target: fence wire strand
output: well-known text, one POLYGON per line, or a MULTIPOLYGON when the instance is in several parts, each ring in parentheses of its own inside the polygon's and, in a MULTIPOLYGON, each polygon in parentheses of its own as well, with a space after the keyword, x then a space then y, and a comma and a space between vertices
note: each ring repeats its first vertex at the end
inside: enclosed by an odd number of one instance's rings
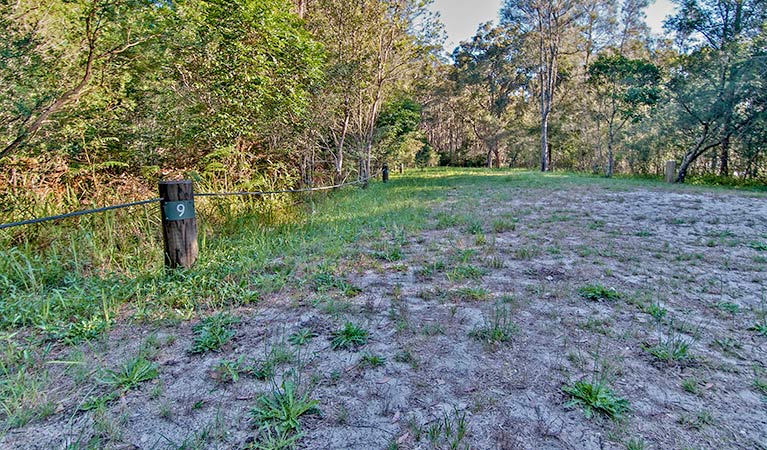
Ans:
MULTIPOLYGON (((58 215, 32 219, 4 224, 0 224, 0 230, 13 227, 28 225, 86 215, 137 206, 160 202, 163 198, 154 198, 152 199, 102 207, 94 209, 78 211, 58 215)), ((272 191, 247 191, 233 192, 211 193, 195 193, 194 197, 246 196, 251 195, 266 195, 320 191, 334 189, 350 185, 364 183, 370 180, 371 176, 367 178, 358 180, 351 182, 347 182, 330 186, 325 186, 313 188, 291 189, 272 191)))
POLYGON ((142 205, 159 202, 163 199, 159 198, 152 199, 128 203, 103 207, 89 210, 83 210, 59 215, 33 219, 5 224, 0 224, 0 229, 33 224, 49 221, 57 220, 102 212, 119 209, 142 205))

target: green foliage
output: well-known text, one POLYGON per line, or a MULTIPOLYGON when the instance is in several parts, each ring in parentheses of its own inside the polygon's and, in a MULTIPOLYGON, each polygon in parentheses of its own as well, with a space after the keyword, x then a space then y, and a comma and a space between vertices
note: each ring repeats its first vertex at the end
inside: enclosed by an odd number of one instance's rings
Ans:
POLYGON ((740 310, 740 306, 737 304, 730 302, 718 302, 716 305, 717 308, 721 310, 726 311, 732 314, 737 314, 740 310))
POLYGON ((311 399, 308 392, 299 395, 296 384, 290 380, 284 380, 281 386, 270 394, 261 395, 258 399, 255 407, 251 410, 251 414, 258 425, 265 426, 272 426, 278 433, 300 432, 301 424, 300 420, 302 415, 315 413, 319 412, 319 401, 311 399))
POLYGON ((218 351, 225 344, 229 342, 236 333, 230 326, 237 323, 240 320, 225 313, 220 313, 215 315, 204 318, 197 324, 192 327, 195 336, 191 352, 194 353, 203 353, 209 351, 218 351))
POLYGON ((359 364, 362 366, 373 368, 383 367, 386 363, 386 358, 382 356, 366 353, 361 357, 359 364))
POLYGON ((216 379, 223 383, 233 383, 238 381, 239 379, 243 364, 243 357, 235 360, 220 360, 214 368, 214 374, 216 379))
POLYGON ((764 367, 758 366, 754 366, 754 376, 753 387, 759 392, 767 399, 767 371, 764 367))
POLYGON ((514 333, 517 331, 517 327, 512 320, 511 308, 507 305, 499 304, 494 307, 492 316, 486 320, 484 325, 474 330, 469 335, 487 344, 496 344, 507 343, 511 341, 514 333))
POLYGON ((294 449, 301 438, 304 435, 300 433, 292 433, 286 430, 281 430, 269 425, 260 426, 256 441, 250 444, 249 449, 256 450, 289 450, 294 449))
POLYGON ((571 400, 565 405, 570 407, 574 406, 578 406, 582 407, 587 418, 591 418, 596 413, 601 413, 612 419, 619 419, 626 413, 630 411, 630 405, 627 400, 617 396, 604 382, 595 382, 579 381, 573 385, 563 387, 563 391, 571 396, 571 400))
MULTIPOLYGON (((446 448, 451 450, 469 448, 468 444, 462 444, 469 430, 469 424, 466 417, 466 412, 460 412, 455 407, 451 413, 444 413, 430 424, 426 430, 426 435, 431 444, 438 448, 446 448)), ((412 423, 411 427, 416 435, 418 441, 423 428, 416 423, 412 423)))
POLYGON ((346 280, 331 273, 325 272, 320 272, 314 276, 314 286, 318 293, 326 292, 331 289, 336 289, 340 291, 348 297, 353 297, 360 293, 360 289, 350 283, 346 280))
POLYGON ((700 380, 695 377, 690 377, 683 380, 682 385, 683 390, 690 393, 695 394, 700 394, 700 380))
POLYGON ((691 340, 675 332, 672 324, 668 329, 667 334, 661 337, 655 345, 646 345, 645 350, 660 360, 667 363, 678 362, 683 362, 691 358, 689 351, 691 340))
POLYGON ((646 444, 643 440, 639 439, 630 439, 630 440, 626 442, 626 450, 644 450, 647 448, 646 444))
POLYGON ((588 284, 578 289, 579 295, 585 299, 596 301, 603 301, 601 300, 613 301, 620 298, 620 293, 612 288, 608 288, 600 284, 597 283, 593 284, 588 284))
POLYGON ((157 365, 141 357, 129 361, 120 369, 116 371, 111 370, 107 370, 102 380, 103 383, 121 391, 126 391, 131 390, 137 387, 142 383, 156 378, 159 374, 157 365))
POLYGON ((81 411, 96 410, 102 409, 109 403, 117 399, 126 392, 137 388, 143 383, 159 377, 159 373, 158 366, 150 361, 141 356, 138 357, 128 361, 119 370, 106 370, 100 382, 110 388, 110 391, 102 395, 93 396, 86 399, 78 406, 81 411))
POLYGON ((383 148, 382 159, 392 165, 402 165, 406 167, 414 167, 418 161, 419 154, 426 146, 425 137, 418 127, 421 120, 421 106, 409 97, 400 97, 384 105, 377 124, 381 134, 379 145, 383 148))
POLYGON ((351 322, 347 322, 342 329, 332 333, 331 347, 335 350, 350 349, 366 344, 369 336, 369 331, 355 325, 351 322))
POLYGON ((287 341, 296 346, 301 346, 306 345, 311 342, 313 338, 319 336, 312 329, 308 328, 302 328, 289 336, 287 341))
POLYGON ((607 96, 616 102, 618 113, 626 118, 637 118, 641 113, 640 106, 651 106, 658 102, 661 96, 661 90, 659 84, 661 77, 660 69, 649 61, 636 59, 630 59, 620 54, 610 55, 602 54, 588 67, 589 81, 592 85, 602 89, 602 94, 607 96))
POLYGON ((750 329, 754 331, 763 336, 767 337, 767 316, 765 316, 762 320, 755 323, 754 324, 750 329))
POLYGON ((487 271, 479 267, 474 266, 469 264, 461 264, 456 267, 451 271, 447 275, 448 279, 454 282, 470 279, 474 280, 482 278, 486 273, 487 271))
POLYGON ((466 301, 481 301, 485 300, 489 297, 489 293, 486 289, 479 287, 462 287, 455 290, 450 293, 451 298, 455 300, 466 301))
POLYGON ((668 310, 660 305, 659 303, 653 303, 648 306, 644 307, 643 311, 650 315, 658 322, 662 321, 664 317, 666 317, 668 310))

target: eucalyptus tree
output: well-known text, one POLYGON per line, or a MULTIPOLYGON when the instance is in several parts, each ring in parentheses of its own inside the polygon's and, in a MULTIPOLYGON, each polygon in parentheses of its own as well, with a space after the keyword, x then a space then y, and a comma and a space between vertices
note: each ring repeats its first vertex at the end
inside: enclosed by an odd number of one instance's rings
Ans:
POLYGON ((654 105, 659 101, 661 94, 660 84, 661 78, 660 69, 649 61, 637 59, 630 59, 620 54, 610 55, 602 54, 588 68, 589 82, 600 99, 601 107, 597 118, 607 123, 607 140, 608 158, 605 175, 609 177, 613 176, 615 163, 614 158, 615 145, 622 130, 629 121, 638 121, 654 105))
POLYGON ((700 157, 718 150, 713 159, 718 158, 719 175, 729 176, 732 149, 765 114, 763 81, 767 66, 757 42, 765 32, 766 2, 762 0, 685 0, 678 2, 679 10, 666 24, 667 29, 675 32, 681 52, 670 87, 678 109, 678 127, 689 140, 676 181, 683 182, 691 165, 700 157))
POLYGON ((562 56, 576 50, 577 39, 573 37, 580 25, 579 20, 584 13, 582 0, 506 0, 501 10, 501 24, 514 28, 527 35, 533 49, 537 62, 536 72, 541 131, 540 149, 541 153, 541 171, 550 171, 549 132, 549 123, 560 78, 560 65, 562 56))
POLYGON ((327 127, 326 148, 332 149, 336 178, 342 178, 345 154, 348 150, 361 161, 361 177, 369 172, 376 142, 376 125, 383 103, 396 92, 405 90, 417 75, 419 67, 432 49, 428 34, 434 25, 433 16, 428 11, 426 2, 414 0, 364 0, 352 3, 342 0, 319 0, 309 5, 306 18, 313 33, 324 44, 329 60, 328 76, 329 82, 322 94, 334 116, 327 127))
POLYGON ((142 0, 21 0, 0 4, 2 47, 0 54, 0 73, 3 88, 0 92, 0 101, 3 111, 0 115, 0 135, 4 142, 0 145, 0 158, 7 156, 23 147, 41 131, 54 121, 59 113, 74 108, 81 99, 93 91, 95 77, 103 85, 105 76, 119 76, 116 72, 141 54, 141 46, 163 34, 162 26, 157 26, 169 9, 165 3, 142 0))
POLYGON ((521 35, 517 34, 509 27, 493 27, 491 23, 485 23, 479 27, 475 36, 470 40, 461 43, 453 53, 455 68, 453 75, 459 89, 466 89, 468 107, 466 118, 476 136, 486 149, 486 167, 500 166, 502 141, 507 127, 505 114, 516 97, 522 97, 528 82, 527 62, 521 35))

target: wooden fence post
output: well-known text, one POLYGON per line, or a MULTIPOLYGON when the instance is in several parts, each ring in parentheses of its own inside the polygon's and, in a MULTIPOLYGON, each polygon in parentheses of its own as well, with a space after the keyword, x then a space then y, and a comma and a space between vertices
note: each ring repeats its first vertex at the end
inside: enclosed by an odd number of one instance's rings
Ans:
POLYGON ((161 212, 164 244, 165 266, 172 269, 179 267, 189 268, 194 265, 198 257, 198 236, 192 182, 187 180, 179 181, 164 181, 159 183, 159 192, 161 199, 161 212))
POLYGON ((383 183, 387 183, 389 179, 389 169, 388 164, 384 164, 382 168, 382 179, 383 183))
POLYGON ((665 176, 665 181, 668 183, 674 183, 676 176, 676 161, 672 160, 666 161, 665 176))

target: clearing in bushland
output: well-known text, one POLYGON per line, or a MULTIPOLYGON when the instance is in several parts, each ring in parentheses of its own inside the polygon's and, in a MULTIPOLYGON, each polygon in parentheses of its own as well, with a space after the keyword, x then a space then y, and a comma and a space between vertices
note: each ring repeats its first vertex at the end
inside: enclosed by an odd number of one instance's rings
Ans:
POLYGON ((0 378, 1 447, 25 449, 80 448, 151 449, 231 448, 382 449, 640 449, 767 448, 767 203, 763 194, 566 174, 446 169, 411 172, 384 184, 338 192, 324 199, 308 199, 295 215, 265 225, 249 214, 202 228, 201 259, 193 270, 163 273, 161 255, 135 246, 97 266, 78 245, 104 246, 73 241, 68 251, 50 248, 44 259, 21 249, 3 250, 0 280, 3 335, 0 378))

